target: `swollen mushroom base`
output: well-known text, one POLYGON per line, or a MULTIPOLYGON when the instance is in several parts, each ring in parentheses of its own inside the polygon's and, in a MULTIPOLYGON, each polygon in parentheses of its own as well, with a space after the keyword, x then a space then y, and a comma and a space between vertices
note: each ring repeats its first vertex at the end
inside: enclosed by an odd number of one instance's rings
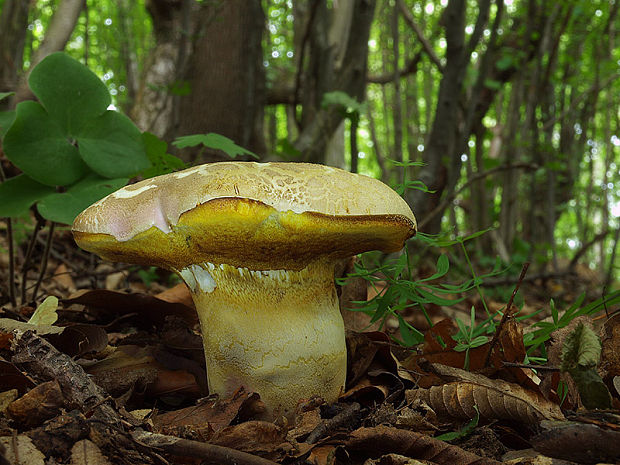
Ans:
POLYGON ((178 272, 190 289, 199 316, 205 351, 209 390, 226 397, 243 385, 248 392, 258 392, 270 411, 285 414, 292 413, 299 400, 317 395, 332 403, 343 393, 346 373, 346 351, 344 326, 334 285, 334 262, 319 259, 300 271, 280 270, 258 271, 221 264, 217 265, 209 263, 190 266, 178 272))

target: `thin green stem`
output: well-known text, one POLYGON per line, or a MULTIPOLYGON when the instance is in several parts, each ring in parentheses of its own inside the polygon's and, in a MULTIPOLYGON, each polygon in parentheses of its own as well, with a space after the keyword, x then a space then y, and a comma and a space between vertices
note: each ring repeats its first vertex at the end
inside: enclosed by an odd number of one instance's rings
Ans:
POLYGON ((488 308, 486 302, 485 298, 484 293, 481 288, 477 281, 477 276, 474 268, 467 251, 465 245, 463 241, 459 239, 459 242, 463 251, 465 258, 473 278, 474 278, 474 285, 481 299, 483 306, 488 317, 490 317, 491 313, 488 308))

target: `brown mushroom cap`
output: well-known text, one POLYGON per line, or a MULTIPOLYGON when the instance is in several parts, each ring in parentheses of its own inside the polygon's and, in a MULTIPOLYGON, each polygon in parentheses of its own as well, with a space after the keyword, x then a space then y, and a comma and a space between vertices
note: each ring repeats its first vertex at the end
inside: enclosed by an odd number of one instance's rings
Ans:
POLYGON ((282 269, 300 270, 319 256, 344 257, 370 250, 396 251, 415 233, 416 223, 412 211, 403 199, 385 184, 373 178, 322 165, 299 163, 222 162, 197 166, 186 170, 145 180, 119 190, 89 207, 78 216, 73 225, 73 234, 79 246, 110 260, 153 265, 176 270, 198 263, 222 263, 259 270, 282 269))

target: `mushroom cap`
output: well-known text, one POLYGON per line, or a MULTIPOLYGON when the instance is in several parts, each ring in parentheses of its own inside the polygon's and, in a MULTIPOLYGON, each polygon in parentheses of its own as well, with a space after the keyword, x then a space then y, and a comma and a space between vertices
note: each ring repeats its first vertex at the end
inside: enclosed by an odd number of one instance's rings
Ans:
POLYGON ((371 250, 396 251, 403 247, 404 241, 415 234, 416 222, 411 209, 399 195, 381 181, 328 166, 304 163, 219 162, 199 166, 145 180, 122 188, 90 206, 75 219, 72 230, 78 246, 113 261, 155 265, 177 271, 196 263, 222 263, 259 270, 289 269, 296 270, 304 268, 318 256, 340 258, 371 250))

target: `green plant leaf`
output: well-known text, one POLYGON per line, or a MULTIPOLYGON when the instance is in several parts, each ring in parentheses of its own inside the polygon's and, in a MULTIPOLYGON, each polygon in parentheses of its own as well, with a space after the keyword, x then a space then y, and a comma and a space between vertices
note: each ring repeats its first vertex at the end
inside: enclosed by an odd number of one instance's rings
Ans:
POLYGON ((143 177, 148 178, 173 172, 177 170, 186 168, 186 164, 179 158, 167 153, 168 144, 151 133, 147 132, 142 134, 142 138, 147 156, 150 161, 152 166, 141 172, 143 177))
POLYGON ((478 336, 474 338, 469 342, 469 347, 472 348, 480 347, 488 342, 488 337, 486 336, 478 336))
POLYGON ((500 90, 502 87, 502 83, 499 81, 488 78, 484 80, 484 86, 490 89, 495 90, 500 90))
POLYGON ((26 101, 18 104, 16 112, 16 118, 4 137, 3 146, 7 158, 31 178, 43 184, 53 186, 57 185, 62 186, 70 185, 82 177, 88 169, 80 157, 77 147, 70 143, 57 123, 52 119, 41 105, 32 101, 26 101))
POLYGON ((0 112, 0 140, 4 137, 9 128, 12 124, 15 119, 16 113, 13 109, 8 111, 4 111, 0 112))
POLYGON ((361 103, 343 91, 332 91, 324 94, 321 102, 323 109, 330 105, 337 105, 343 107, 350 118, 352 114, 359 114, 364 113, 366 107, 365 103, 361 103))
POLYGON ((55 193, 54 188, 42 184, 35 181, 23 174, 21 174, 6 181, 0 185, 0 217, 9 217, 13 218, 25 214, 34 203, 43 199, 46 197, 55 193))
POLYGON ((251 151, 237 145, 230 139, 219 134, 211 133, 206 134, 200 134, 177 137, 173 143, 171 144, 178 148, 194 147, 200 145, 204 146, 211 149, 220 150, 226 153, 229 157, 234 158, 240 155, 248 155, 258 159, 259 157, 251 151))
POLYGON ((458 242, 466 242, 470 240, 474 239, 494 229, 495 228, 488 228, 486 229, 477 231, 465 237, 461 238, 459 238, 458 242))
POLYGON ((38 211, 46 219, 59 223, 72 224, 76 216, 82 211, 93 203, 124 186, 128 182, 128 178, 107 179, 92 175, 70 187, 65 193, 56 193, 46 197, 38 203, 38 211))
POLYGON ((425 282, 432 281, 439 278, 443 276, 448 272, 449 268, 449 260, 445 254, 443 254, 438 257, 436 268, 437 268, 435 273, 429 277, 419 280, 419 282, 425 282))
POLYGON ((591 367, 587 368, 582 366, 576 366, 567 371, 574 380, 582 402, 587 409, 610 409, 612 406, 612 399, 609 391, 597 371, 595 367, 591 367))
POLYGON ((563 345, 561 357, 562 361, 562 370, 567 371, 577 366, 592 368, 596 367, 599 362, 601 354, 601 343, 595 332, 588 326, 580 322, 575 329, 568 335, 563 345))
POLYGON ((14 94, 14 92, 0 92, 0 101, 14 94))
POLYGON ((495 62, 495 65, 497 69, 503 71, 509 69, 512 65, 513 67, 514 60, 512 56, 507 54, 503 56, 500 59, 495 62))
POLYGON ((396 314, 399 322, 399 330, 404 343, 408 347, 410 347, 422 343, 424 340, 424 335, 419 331, 411 327, 403 318, 400 314, 396 314))
POLYGON ((145 152, 142 136, 140 132, 130 119, 118 112, 109 110, 93 120, 83 127, 78 138, 79 150, 83 159, 90 168, 100 175, 108 178, 131 177, 143 170, 148 168, 151 164, 145 152))
POLYGON ((439 297, 435 295, 431 292, 422 288, 418 289, 419 294, 423 297, 425 301, 424 303, 433 303, 440 306, 450 306, 455 304, 465 299, 464 297, 455 299, 446 299, 439 297))
POLYGON ((29 79, 29 84, 31 89, 48 112, 51 118, 55 120, 67 135, 77 135, 85 123, 104 112, 111 103, 111 98, 105 84, 89 69, 63 52, 57 52, 46 57, 33 69, 29 79))
POLYGON ((474 431, 479 422, 480 417, 479 412, 477 405, 473 405, 476 412, 475 416, 472 418, 468 424, 458 431, 450 432, 435 436, 435 439, 446 441, 450 441, 468 436, 474 431))
POLYGON ((611 396, 606 386, 596 370, 601 354, 601 341, 591 327, 580 322, 566 338, 562 348, 561 361, 561 369, 569 373, 577 386, 583 404, 587 409, 606 408, 611 408, 611 396))

